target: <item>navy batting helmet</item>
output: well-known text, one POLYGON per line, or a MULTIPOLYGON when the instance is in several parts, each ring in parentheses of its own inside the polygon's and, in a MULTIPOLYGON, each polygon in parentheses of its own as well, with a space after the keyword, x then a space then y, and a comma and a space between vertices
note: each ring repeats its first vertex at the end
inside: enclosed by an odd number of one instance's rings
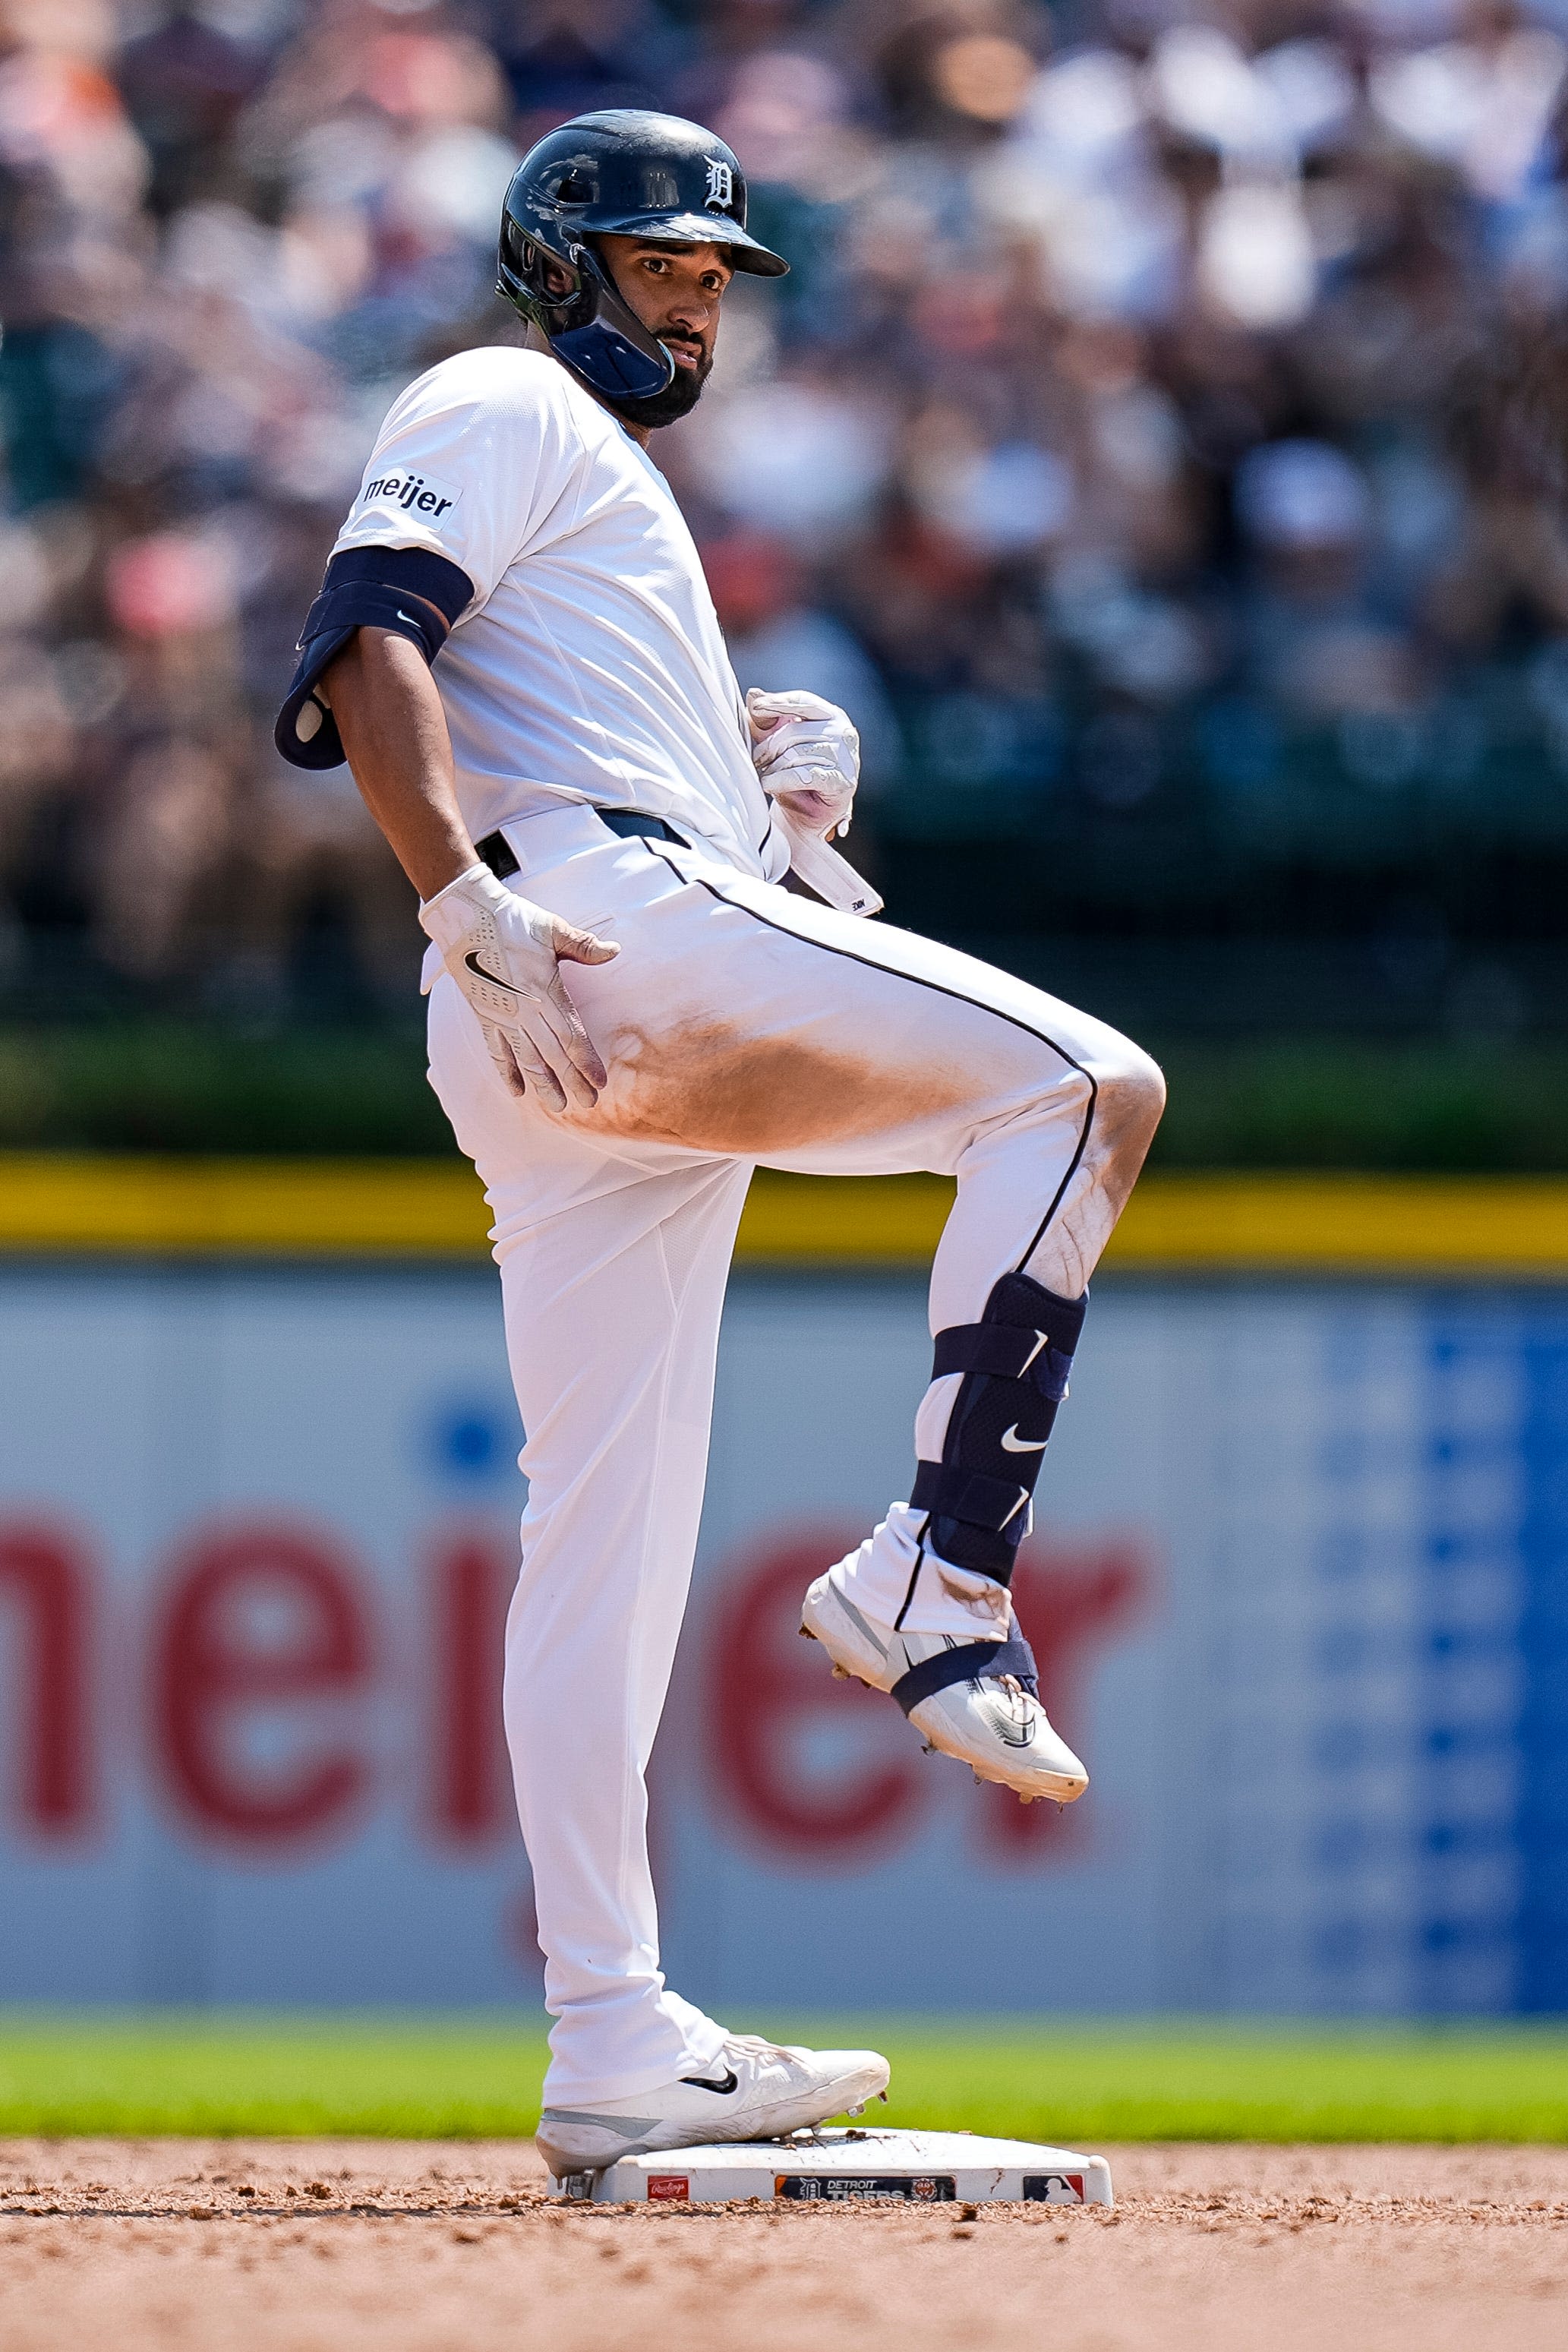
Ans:
POLYGON ((617 234, 675 245, 719 244, 737 269, 765 276, 784 275, 789 265, 747 233, 745 177, 730 147, 700 126, 674 116, 639 110, 606 110, 576 118, 539 141, 519 164, 506 194, 499 245, 497 290, 542 331, 555 353, 595 392, 611 400, 645 400, 666 391, 676 373, 671 355, 622 301, 592 247, 595 235, 617 234))

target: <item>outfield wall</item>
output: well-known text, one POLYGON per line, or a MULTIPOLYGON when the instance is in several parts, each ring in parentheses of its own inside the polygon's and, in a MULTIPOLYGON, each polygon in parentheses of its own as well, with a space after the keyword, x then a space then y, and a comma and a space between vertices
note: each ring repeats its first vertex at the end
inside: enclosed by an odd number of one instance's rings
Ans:
MULTIPOLYGON (((1568 2008, 1568 1300, 1550 1288, 1112 1275, 1100 1284, 1019 1587, 1054 1713, 1092 1762, 1093 1789, 1071 1813, 1022 1807, 920 1752, 888 1703, 831 1680, 792 1616, 803 1581, 907 1486, 909 1417, 928 1362, 921 1285, 912 1271, 783 1273, 757 1250, 737 1276, 723 1346, 714 1468, 694 1606, 655 1778, 658 1864, 671 1973, 739 2024, 750 2005, 1500 2011, 1568 2008)), ((536 1997, 530 1899, 496 1731, 498 1638, 520 1497, 493 1271, 468 1255, 444 1265, 180 1261, 9 1259, 0 1283, 0 1999, 455 2003, 536 1997)))

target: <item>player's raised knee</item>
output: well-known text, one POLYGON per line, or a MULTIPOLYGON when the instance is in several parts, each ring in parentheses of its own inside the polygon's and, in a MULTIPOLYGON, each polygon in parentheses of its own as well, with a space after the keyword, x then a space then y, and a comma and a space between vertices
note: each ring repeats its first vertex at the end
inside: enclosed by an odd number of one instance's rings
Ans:
POLYGON ((1096 1067, 1097 1096, 1096 1120, 1119 1150, 1136 1154, 1140 1162, 1153 1138, 1166 1103, 1166 1087, 1163 1073, 1153 1058, 1129 1040, 1118 1039, 1118 1050, 1106 1065, 1096 1067))

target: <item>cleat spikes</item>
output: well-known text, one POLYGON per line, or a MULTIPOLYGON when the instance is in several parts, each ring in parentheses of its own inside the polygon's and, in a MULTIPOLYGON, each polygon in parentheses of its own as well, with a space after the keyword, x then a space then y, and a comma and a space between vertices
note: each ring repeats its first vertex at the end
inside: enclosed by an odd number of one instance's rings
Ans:
POLYGON ((865 2104, 863 2100, 848 2106, 844 2112, 851 2117, 858 2117, 865 2112, 865 2104))
POLYGON ((847 1681, 853 1679, 843 1666, 835 1664, 832 1668, 832 1679, 847 1681))
POLYGON ((818 1637, 810 1627, 803 1623, 798 1628, 799 1637, 816 1641, 818 1637))

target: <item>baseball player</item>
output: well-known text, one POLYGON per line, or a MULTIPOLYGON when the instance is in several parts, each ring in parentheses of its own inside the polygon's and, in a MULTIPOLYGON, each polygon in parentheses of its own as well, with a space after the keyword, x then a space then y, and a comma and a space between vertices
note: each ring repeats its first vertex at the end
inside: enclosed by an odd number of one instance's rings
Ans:
POLYGON ((531 324, 530 347, 471 350, 434 366, 393 404, 308 620, 277 740, 298 765, 350 764, 422 898, 432 1083, 486 1187, 529 1482, 506 1655, 505 1714, 554 2021, 539 2144, 558 2178, 647 2149, 772 2135, 855 2109, 888 2080, 877 2053, 785 2048, 725 2030, 664 1985, 646 1846, 644 1780, 687 1593, 704 1485, 717 1332, 733 1237, 754 1166, 841 1175, 936 1170, 958 1181, 930 1286, 935 1370, 916 1418, 914 1484, 862 1545, 810 1585, 802 1621, 834 1668, 892 1695, 922 1740, 1025 1797, 1076 1798, 1088 1776, 1046 1719, 1008 1585, 1085 1313, 1087 1280, 1139 1170, 1164 1102, 1161 1075, 1143 1053, 1103 1024, 953 950, 856 917, 877 902, 828 844, 851 818, 859 746, 845 713, 804 692, 738 694, 695 549, 648 442, 701 396, 732 272, 779 276, 788 265, 747 233, 745 183, 731 150, 698 125, 650 112, 586 114, 533 148, 506 194, 500 286, 531 324))

